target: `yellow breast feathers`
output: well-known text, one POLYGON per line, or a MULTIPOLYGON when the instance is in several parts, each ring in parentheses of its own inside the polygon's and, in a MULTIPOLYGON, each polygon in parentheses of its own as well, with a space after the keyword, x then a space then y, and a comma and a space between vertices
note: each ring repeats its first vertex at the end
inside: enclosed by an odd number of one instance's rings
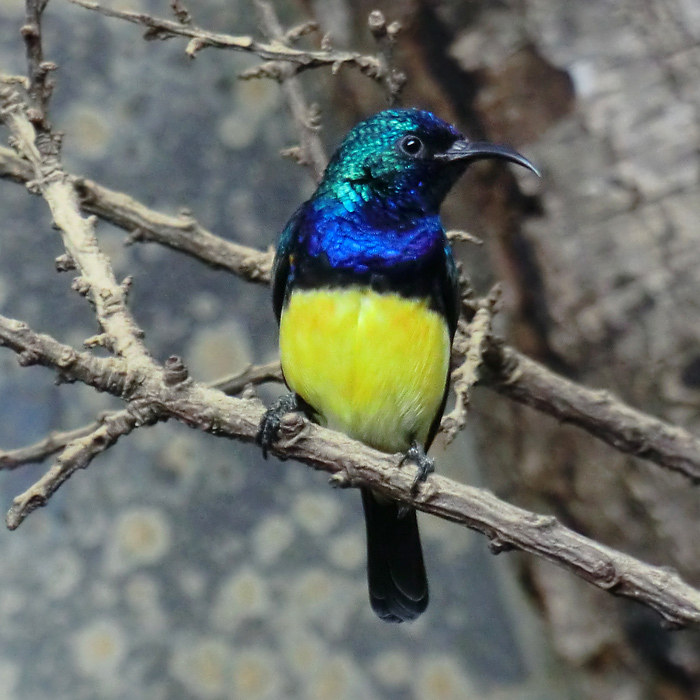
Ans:
POLYGON ((407 450, 412 439, 424 444, 443 397, 449 366, 450 340, 445 318, 429 308, 427 301, 407 299, 395 294, 379 294, 368 288, 350 288, 341 289, 295 290, 282 314, 280 329, 280 346, 282 367, 288 385, 318 412, 322 422, 380 450, 391 452, 407 450))

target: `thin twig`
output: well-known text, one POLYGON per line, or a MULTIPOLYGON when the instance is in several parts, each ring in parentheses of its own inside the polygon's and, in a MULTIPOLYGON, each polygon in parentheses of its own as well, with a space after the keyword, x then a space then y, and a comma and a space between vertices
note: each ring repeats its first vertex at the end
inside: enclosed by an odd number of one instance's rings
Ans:
POLYGON ((53 85, 48 76, 51 71, 57 69, 54 63, 44 61, 41 37, 41 19, 48 0, 27 0, 26 4, 25 23, 20 30, 25 43, 29 80, 28 93, 31 106, 28 117, 37 129, 43 129, 48 128, 46 109, 53 89, 53 85))
POLYGON ((185 24, 136 12, 124 11, 108 8, 90 0, 69 0, 74 4, 110 17, 118 18, 147 28, 146 39, 164 39, 179 36, 191 39, 185 52, 191 56, 208 47, 247 52, 269 61, 283 61, 297 65, 297 72, 322 67, 331 67, 335 72, 342 66, 354 67, 381 84, 384 79, 382 61, 374 56, 365 55, 355 52, 325 48, 318 50, 301 50, 282 43, 274 42, 268 44, 260 42, 249 36, 236 36, 207 31, 191 24, 185 24))
POLYGON ((236 395, 242 392, 249 386, 254 386, 270 382, 282 382, 282 372, 279 360, 274 361, 260 365, 251 365, 244 370, 229 377, 225 377, 214 381, 208 386, 219 390, 230 396, 236 395))
POLYGON ((179 23, 187 25, 191 23, 192 19, 190 14, 186 7, 178 0, 171 0, 170 4, 174 14, 176 18, 179 23))
POLYGON ((483 245, 483 240, 480 238, 468 232, 461 230, 446 230, 446 236, 451 243, 460 242, 468 242, 479 246, 483 245))
POLYGON ((269 283, 274 253, 261 251, 229 241, 210 232, 202 226, 187 212, 176 216, 164 214, 151 209, 129 196, 109 189, 83 178, 73 178, 82 208, 129 232, 128 243, 154 242, 188 254, 213 267, 225 269, 249 281, 264 283, 269 283))
MULTIPOLYGON (((9 180, 25 185, 32 180, 32 167, 27 161, 16 154, 12 149, 0 145, 0 178, 9 180)), ((3 79, 0 75, 0 83, 3 79)))
POLYGON ((71 382, 78 381, 101 391, 123 397, 130 393, 135 378, 129 375, 126 365, 120 358, 106 358, 98 357, 86 352, 80 352, 59 342, 50 336, 33 332, 25 323, 0 315, 0 345, 10 347, 17 355, 21 366, 42 365, 56 370, 60 382, 71 382))
MULTIPOLYGON (((188 254, 213 267, 227 270, 249 281, 264 283, 269 283, 273 257, 272 252, 264 252, 226 240, 208 231, 189 214, 176 216, 165 214, 149 208, 128 195, 102 186, 88 179, 69 175, 68 179, 76 189, 81 209, 117 226, 128 232, 130 243, 145 242, 154 242, 188 254)), ((14 181, 25 185, 31 183, 33 175, 31 165, 9 148, 0 146, 0 178, 14 181)))
POLYGON ((143 335, 126 307, 125 300, 127 289, 117 282, 108 261, 98 248, 94 233, 96 217, 85 218, 81 217, 75 189, 60 165, 60 137, 49 129, 45 122, 36 131, 28 115, 29 110, 17 90, 9 86, 0 87, 1 118, 11 131, 15 148, 28 160, 33 169, 34 179, 31 184, 44 198, 49 206, 56 226, 61 232, 66 251, 81 273, 74 285, 76 289, 89 298, 95 309, 96 316, 116 354, 124 358, 135 371, 137 363, 144 372, 154 365, 140 340, 143 335))
MULTIPOLYGON (((282 70, 279 76, 282 91, 286 99, 300 142, 298 162, 310 168, 316 181, 320 181, 328 161, 323 145, 319 136, 319 122, 318 107, 308 107, 302 91, 300 83, 295 70, 286 71, 282 70)), ((278 44, 289 46, 288 33, 284 32, 272 4, 264 0, 254 0, 259 16, 259 23, 261 30, 267 39, 278 44)), ((292 68, 287 62, 285 66, 292 68)), ((248 78, 253 77, 249 73, 248 78)))
POLYGON ((407 75, 394 67, 394 56, 397 37, 402 28, 399 22, 395 21, 388 24, 384 15, 380 10, 373 10, 368 16, 368 26, 380 50, 380 58, 382 66, 383 80, 389 106, 394 106, 400 103, 400 97, 407 80, 407 75))
POLYGON ((96 429, 87 435, 79 437, 69 442, 56 462, 35 484, 14 499, 6 517, 7 528, 15 530, 31 512, 45 505, 56 490, 76 471, 87 467, 95 457, 103 452, 116 442, 122 436, 128 434, 137 426, 137 419, 124 410, 105 419, 96 429))
POLYGON ((43 462, 47 458, 63 449, 71 442, 94 432, 100 425, 102 421, 98 420, 80 428, 74 430, 62 432, 51 432, 43 439, 32 445, 12 450, 0 451, 0 469, 11 470, 27 464, 43 462))
POLYGON ((465 427, 467 420, 472 388, 478 381, 482 362, 482 357, 490 336, 493 317, 501 296, 501 286, 496 284, 487 297, 479 302, 476 312, 472 320, 462 327, 468 331, 468 336, 464 335, 457 336, 457 343, 453 348, 453 352, 464 357, 464 361, 451 374, 453 390, 455 394, 455 405, 452 411, 443 417, 440 428, 447 444, 453 441, 457 433, 465 427))

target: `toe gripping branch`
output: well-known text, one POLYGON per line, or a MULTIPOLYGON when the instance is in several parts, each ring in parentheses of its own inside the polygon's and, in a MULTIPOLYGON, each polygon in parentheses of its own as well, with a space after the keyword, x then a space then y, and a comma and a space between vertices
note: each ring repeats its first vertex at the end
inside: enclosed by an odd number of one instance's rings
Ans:
POLYGON ((434 472, 434 460, 430 457, 428 457, 422 445, 414 440, 411 446, 403 456, 399 462, 399 467, 403 466, 408 461, 412 462, 417 466, 418 471, 411 487, 411 493, 414 494, 417 492, 419 484, 423 482, 427 479, 428 475, 434 472))
POLYGON ((263 457, 267 458, 268 451, 278 437, 282 421, 286 414, 296 412, 301 412, 308 417, 308 413, 306 405, 295 393, 292 392, 282 396, 263 414, 255 440, 262 448, 263 457))

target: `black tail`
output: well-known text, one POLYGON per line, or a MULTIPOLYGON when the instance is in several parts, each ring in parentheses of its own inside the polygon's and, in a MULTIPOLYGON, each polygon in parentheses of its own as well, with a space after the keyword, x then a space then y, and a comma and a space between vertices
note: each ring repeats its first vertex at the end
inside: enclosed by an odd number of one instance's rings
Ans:
POLYGON ((366 523, 368 558, 368 583, 371 606, 376 614, 385 621, 398 622, 415 620, 426 609, 428 602, 428 587, 416 515, 412 509, 399 517, 399 505, 392 501, 379 501, 370 489, 361 489, 366 523))

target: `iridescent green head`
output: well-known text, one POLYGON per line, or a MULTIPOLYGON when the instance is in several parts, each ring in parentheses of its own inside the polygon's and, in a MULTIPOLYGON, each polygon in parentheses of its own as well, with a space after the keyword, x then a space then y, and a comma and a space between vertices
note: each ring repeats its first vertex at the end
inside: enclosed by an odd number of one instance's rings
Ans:
POLYGON ((369 202, 382 203, 395 210, 420 210, 426 213, 435 213, 449 190, 471 161, 487 158, 501 158, 521 165, 537 173, 536 169, 527 159, 508 147, 489 143, 468 141, 453 127, 429 112, 415 109, 394 109, 381 112, 359 123, 350 131, 330 162, 318 191, 319 195, 330 193, 349 202, 369 202))

